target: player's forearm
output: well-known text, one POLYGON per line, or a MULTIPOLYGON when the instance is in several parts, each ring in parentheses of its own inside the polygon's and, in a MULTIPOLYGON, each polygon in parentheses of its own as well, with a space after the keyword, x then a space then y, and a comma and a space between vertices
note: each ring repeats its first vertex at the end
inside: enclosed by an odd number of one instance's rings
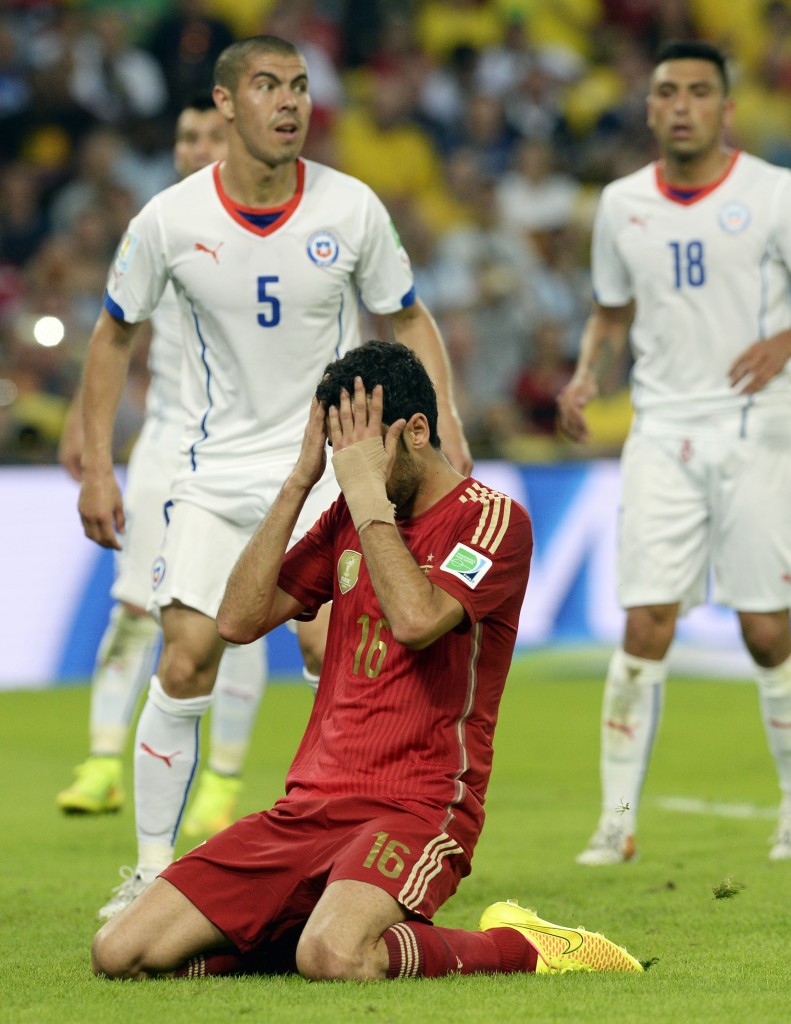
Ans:
POLYGON ((81 405, 83 438, 82 467, 88 473, 112 468, 112 441, 115 419, 128 373, 134 325, 121 324, 104 311, 100 316, 91 338, 81 386, 81 405))
POLYGON ((605 355, 611 356, 620 353, 626 345, 629 328, 633 314, 633 307, 631 306, 612 308, 597 306, 586 321, 581 338, 580 349, 574 375, 575 380, 579 381, 589 376, 595 379, 605 355))
POLYGON ((218 613, 217 623, 220 634, 227 641, 238 644, 252 642, 293 616, 301 608, 276 585, 285 552, 310 488, 289 478, 276 499, 266 517, 246 546, 230 574, 218 613), (290 601, 295 607, 288 607, 290 601))
POLYGON ((363 530, 360 536, 364 559, 376 594, 395 640, 408 648, 421 650, 459 623, 463 614, 461 607, 440 588, 433 586, 405 546, 396 526, 375 522, 363 530))

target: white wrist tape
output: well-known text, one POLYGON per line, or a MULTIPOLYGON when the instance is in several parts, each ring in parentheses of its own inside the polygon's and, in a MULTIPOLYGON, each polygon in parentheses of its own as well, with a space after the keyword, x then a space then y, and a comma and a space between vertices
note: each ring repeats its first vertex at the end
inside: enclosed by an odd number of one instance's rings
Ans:
POLYGON ((385 481, 388 458, 381 438, 371 437, 355 443, 334 453, 332 457, 333 468, 339 485, 344 495, 358 535, 373 522, 395 523, 395 508, 386 495, 385 481))

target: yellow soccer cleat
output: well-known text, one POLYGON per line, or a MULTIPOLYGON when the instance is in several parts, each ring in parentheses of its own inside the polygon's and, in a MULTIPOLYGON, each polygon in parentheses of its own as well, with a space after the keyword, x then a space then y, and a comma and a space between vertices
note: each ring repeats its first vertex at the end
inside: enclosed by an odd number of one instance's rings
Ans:
POLYGON ((512 928, 520 932, 536 950, 538 954, 536 973, 557 973, 569 971, 601 971, 640 972, 644 970, 641 964, 624 949, 600 934, 588 932, 583 928, 571 928, 550 923, 539 918, 533 909, 523 908, 513 901, 495 903, 484 911, 479 926, 481 931, 504 927, 512 928))
POLYGON ((122 807, 125 797, 121 784, 122 778, 122 759, 118 756, 92 756, 75 768, 76 780, 66 789, 60 792, 56 798, 56 805, 67 814, 98 814, 117 811, 122 807))
POLYGON ((195 797, 183 823, 183 830, 186 835, 192 837, 208 837, 222 830, 232 824, 236 817, 236 811, 242 783, 240 777, 220 775, 207 768, 200 776, 195 797))

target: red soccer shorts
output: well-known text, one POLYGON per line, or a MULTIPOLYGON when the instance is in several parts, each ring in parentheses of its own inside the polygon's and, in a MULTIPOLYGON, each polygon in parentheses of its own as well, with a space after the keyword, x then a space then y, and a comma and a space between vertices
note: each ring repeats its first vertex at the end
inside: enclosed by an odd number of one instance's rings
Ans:
POLYGON ((243 953, 290 927, 306 921, 329 883, 339 880, 356 880, 372 884, 393 896, 411 917, 430 920, 437 909, 454 893, 461 878, 469 874, 470 860, 458 842, 415 814, 389 803, 356 797, 324 799, 282 799, 270 810, 248 815, 181 858, 165 870, 161 875, 181 892, 243 953))

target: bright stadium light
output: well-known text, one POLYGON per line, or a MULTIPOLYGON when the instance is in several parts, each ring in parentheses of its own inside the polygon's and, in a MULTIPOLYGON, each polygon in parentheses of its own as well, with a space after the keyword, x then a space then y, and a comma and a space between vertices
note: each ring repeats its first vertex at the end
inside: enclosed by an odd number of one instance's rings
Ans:
POLYGON ((65 328, 62 322, 59 318, 52 316, 45 316, 38 319, 35 323, 33 329, 33 335, 36 341, 41 345, 45 347, 55 347, 63 340, 65 333, 65 328))

